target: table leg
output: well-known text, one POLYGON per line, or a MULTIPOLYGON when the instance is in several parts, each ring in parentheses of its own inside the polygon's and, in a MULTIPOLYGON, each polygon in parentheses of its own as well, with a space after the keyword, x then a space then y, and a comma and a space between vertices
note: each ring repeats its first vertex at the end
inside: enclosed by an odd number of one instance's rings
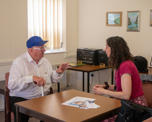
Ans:
POLYGON ((87 87, 87 91, 89 94, 90 90, 90 72, 87 72, 87 81, 88 79, 87 87))
POLYGON ((57 86, 57 91, 60 92, 60 83, 58 81, 57 86))
POLYGON ((20 119, 19 108, 20 107, 16 106, 16 122, 20 122, 20 119))
POLYGON ((84 90, 84 71, 83 73, 83 78, 82 87, 83 92, 84 90))

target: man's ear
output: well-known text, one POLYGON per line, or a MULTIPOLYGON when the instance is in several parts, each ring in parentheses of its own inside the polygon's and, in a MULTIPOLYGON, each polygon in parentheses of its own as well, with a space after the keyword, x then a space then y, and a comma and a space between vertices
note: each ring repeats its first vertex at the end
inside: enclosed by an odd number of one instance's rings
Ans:
POLYGON ((28 48, 28 52, 31 53, 32 53, 33 49, 32 48, 28 48))

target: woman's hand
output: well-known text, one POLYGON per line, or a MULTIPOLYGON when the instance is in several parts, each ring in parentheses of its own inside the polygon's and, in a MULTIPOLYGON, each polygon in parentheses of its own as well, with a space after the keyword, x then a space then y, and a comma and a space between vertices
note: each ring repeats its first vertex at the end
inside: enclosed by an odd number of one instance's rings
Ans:
POLYGON ((93 87, 103 88, 106 86, 104 85, 98 84, 93 87))
POLYGON ((94 93, 96 94, 103 95, 105 90, 105 88, 104 90, 105 85, 95 85, 93 88, 94 93))

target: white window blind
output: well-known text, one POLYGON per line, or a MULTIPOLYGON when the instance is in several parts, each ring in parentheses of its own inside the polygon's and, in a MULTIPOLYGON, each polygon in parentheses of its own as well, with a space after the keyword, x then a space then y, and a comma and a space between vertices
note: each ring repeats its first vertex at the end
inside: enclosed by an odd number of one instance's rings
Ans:
POLYGON ((63 43, 62 36, 62 0, 28 0, 28 35, 29 37, 34 36, 36 35, 41 37, 45 40, 48 40, 47 47, 51 50, 59 49, 62 48, 63 43))

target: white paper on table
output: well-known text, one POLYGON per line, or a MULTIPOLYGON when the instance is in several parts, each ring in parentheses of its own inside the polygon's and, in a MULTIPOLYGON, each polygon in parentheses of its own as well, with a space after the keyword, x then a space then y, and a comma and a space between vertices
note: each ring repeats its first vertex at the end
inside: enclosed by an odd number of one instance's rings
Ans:
POLYGON ((65 105, 75 107, 82 109, 97 108, 101 107, 100 106, 96 104, 95 103, 95 99, 83 97, 76 96, 78 97, 75 97, 61 104, 65 105))

